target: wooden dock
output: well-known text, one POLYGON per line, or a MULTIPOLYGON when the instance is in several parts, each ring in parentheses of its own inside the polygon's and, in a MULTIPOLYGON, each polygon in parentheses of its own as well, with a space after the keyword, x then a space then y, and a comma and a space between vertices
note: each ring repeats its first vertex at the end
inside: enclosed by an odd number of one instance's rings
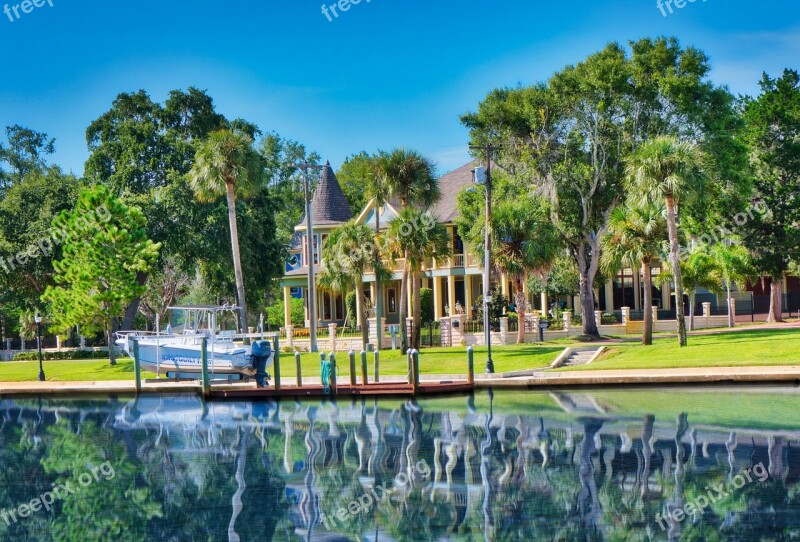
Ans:
POLYGON ((251 386, 233 389, 229 386, 224 389, 212 386, 210 393, 211 399, 224 400, 228 399, 245 400, 255 400, 269 398, 292 397, 362 397, 395 396, 433 395, 466 393, 474 390, 476 385, 467 381, 444 381, 440 382, 420 382, 416 390, 413 384, 402 382, 372 383, 365 385, 352 385, 348 384, 338 385, 335 390, 329 389, 327 394, 322 385, 282 386, 279 390, 272 387, 259 389, 251 386))

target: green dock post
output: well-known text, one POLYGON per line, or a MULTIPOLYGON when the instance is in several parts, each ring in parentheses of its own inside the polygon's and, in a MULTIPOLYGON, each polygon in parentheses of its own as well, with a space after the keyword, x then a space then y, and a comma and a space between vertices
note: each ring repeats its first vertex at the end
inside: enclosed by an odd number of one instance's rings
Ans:
POLYGON ((381 353, 377 350, 376 350, 374 352, 374 382, 377 383, 379 382, 380 354, 381 353))
POLYGON ((141 376, 141 368, 138 339, 134 338, 133 341, 133 355, 134 359, 135 379, 135 385, 136 395, 140 394, 142 389, 141 376))
POLYGON ((474 350, 472 346, 467 348, 468 377, 468 382, 473 385, 475 381, 474 364, 474 350))
POLYGON ((413 383, 413 388, 414 394, 418 394, 420 386, 419 369, 419 351, 415 349, 411 353, 412 361, 413 383))
POLYGON ((208 397, 210 394, 210 387, 208 365, 208 338, 203 336, 201 350, 201 357, 202 393, 203 397, 208 397))
POLYGON ((274 342, 274 374, 274 384, 276 392, 280 392, 281 388, 280 360, 280 354, 279 337, 275 335, 274 342))
POLYGON ((349 351, 350 373, 350 386, 356 386, 356 372, 355 353, 353 350, 349 351))
POLYGON ((362 350, 361 353, 361 363, 362 383, 364 386, 368 385, 368 380, 367 357, 367 352, 362 350))
POLYGON ((408 367, 407 380, 409 385, 413 385, 414 381, 413 376, 413 355, 412 357, 413 350, 407 350, 407 363, 408 367))
POLYGON ((302 387, 302 383, 301 362, 301 355, 299 352, 295 352, 296 374, 296 382, 298 388, 302 387))
POLYGON ((331 366, 331 385, 332 395, 336 396, 337 392, 337 369, 335 355, 334 353, 331 353, 329 358, 331 366))

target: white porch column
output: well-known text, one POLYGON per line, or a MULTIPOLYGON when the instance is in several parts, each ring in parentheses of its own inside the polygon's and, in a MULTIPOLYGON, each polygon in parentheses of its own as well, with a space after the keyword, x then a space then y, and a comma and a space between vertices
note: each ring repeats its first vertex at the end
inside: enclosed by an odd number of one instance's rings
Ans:
POLYGON ((291 313, 291 288, 287 286, 283 288, 284 314, 284 326, 288 326, 292 324, 291 313))
POLYGON ((442 277, 433 277, 433 288, 434 310, 434 319, 437 321, 441 320, 443 316, 442 305, 442 298, 443 292, 442 277))
POLYGON ((450 314, 451 316, 456 314, 455 305, 456 305, 455 284, 455 276, 450 275, 447 277, 448 285, 448 305, 450 309, 450 314))
POLYGON ((472 317, 471 308, 474 301, 472 283, 472 275, 465 275, 464 279, 465 289, 466 305, 464 308, 467 316, 471 321, 472 317))
POLYGON ((614 305, 613 286, 613 282, 611 279, 607 279, 605 283, 605 308, 606 312, 613 312, 615 309, 614 305))

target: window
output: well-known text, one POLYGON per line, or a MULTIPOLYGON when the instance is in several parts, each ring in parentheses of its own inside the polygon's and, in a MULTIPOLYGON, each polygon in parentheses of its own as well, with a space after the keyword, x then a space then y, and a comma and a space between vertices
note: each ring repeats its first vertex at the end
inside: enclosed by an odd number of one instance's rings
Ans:
POLYGON ((397 308, 396 289, 391 288, 387 290, 388 304, 388 312, 393 314, 397 312, 397 308))

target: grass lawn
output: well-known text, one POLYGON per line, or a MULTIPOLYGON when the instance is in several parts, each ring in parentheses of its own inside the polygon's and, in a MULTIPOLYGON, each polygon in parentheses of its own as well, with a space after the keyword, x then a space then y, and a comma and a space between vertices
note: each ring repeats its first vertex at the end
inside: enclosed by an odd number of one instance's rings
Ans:
MULTIPOLYGON (((493 348, 492 352, 496 373, 544 367, 549 365, 565 347, 559 344, 548 343, 544 345, 515 345, 493 348)), ((466 374, 467 370, 466 348, 424 348, 420 354, 420 374, 466 374)), ((380 356, 380 375, 407 375, 407 359, 399 351, 383 350, 380 356)), ((320 376, 319 354, 302 353, 301 358, 301 369, 303 376, 320 376)), ((294 379, 296 374, 294 354, 281 353, 281 379, 294 379)), ((341 351, 336 357, 339 378, 349 378, 349 359, 347 353, 341 351)), ((485 348, 477 347, 475 351, 474 360, 476 373, 484 372, 487 354, 485 348)), ((374 354, 368 353, 368 371, 371 380, 374 373, 374 354)), ((359 376, 361 368, 360 353, 357 353, 356 371, 359 376)))
MULTIPOLYGON (((44 361, 44 372, 48 381, 95 381, 134 380, 134 373, 133 360, 129 358, 119 358, 116 366, 110 366, 108 360, 64 361, 44 361)), ((39 368, 38 361, 30 361, 20 362, 0 362, 0 382, 14 382, 33 381, 37 380, 39 368)), ((142 378, 155 378, 154 374, 143 371, 142 378)))
POLYGON ((646 369, 706 367, 753 366, 768 366, 800 364, 800 330, 794 329, 784 330, 757 330, 707 335, 689 336, 689 347, 682 348, 678 347, 677 338, 656 339, 651 347, 647 347, 634 343, 615 344, 599 359, 590 365, 561 369, 565 371, 622 369, 646 369))
MULTIPOLYGON (((45 361, 44 368, 47 380, 58 381, 81 381, 134 380, 133 361, 129 358, 120 358, 116 367, 110 367, 107 360, 67 361, 45 361)), ((548 366, 562 350, 562 345, 526 345, 493 348, 493 355, 496 372, 504 372, 548 366)), ((467 374, 466 350, 459 348, 433 348, 422 350, 420 357, 420 369, 422 374, 467 374)), ((35 381, 38 375, 38 362, 0 362, 0 382, 35 381)), ((407 359, 397 351, 381 351, 380 369, 381 375, 403 375, 407 373, 407 359)), ((320 376, 319 354, 303 353, 301 357, 301 369, 304 376, 320 376)), ((293 380, 296 374, 294 354, 281 353, 281 375, 283 380, 293 380)), ((349 360, 347 354, 343 352, 338 354, 339 378, 349 378, 349 360)), ((484 371, 487 349, 477 348, 475 352, 475 370, 478 374, 484 371)), ((371 380, 374 373, 373 356, 368 354, 368 370, 371 380)), ((143 378, 155 378, 154 374, 143 371, 143 378)), ((360 376, 360 357, 357 357, 357 372, 360 376)), ((274 368, 268 371, 274 374, 274 368)))

